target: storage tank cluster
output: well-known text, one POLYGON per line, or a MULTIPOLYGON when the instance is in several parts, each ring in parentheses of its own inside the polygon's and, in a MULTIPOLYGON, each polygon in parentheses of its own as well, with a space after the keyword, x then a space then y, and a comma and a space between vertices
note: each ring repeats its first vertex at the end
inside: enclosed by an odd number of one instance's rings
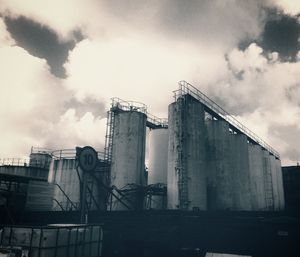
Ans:
MULTIPOLYGON (((131 185, 142 187, 152 184, 167 184, 167 207, 160 197, 153 197, 152 209, 210 210, 263 211, 284 210, 284 199, 280 159, 260 145, 249 139, 244 133, 233 130, 227 121, 219 117, 213 117, 207 118, 205 105, 189 94, 184 94, 169 105, 168 128, 161 128, 151 129, 149 133, 149 160, 148 179, 145 178, 145 148, 147 117, 147 112, 136 109, 122 110, 114 113, 114 129, 112 142, 111 185, 121 189, 131 185)), ((136 195, 132 195, 128 200, 140 205, 142 200, 136 195)), ((115 199, 113 211, 127 209, 120 206, 115 199)))

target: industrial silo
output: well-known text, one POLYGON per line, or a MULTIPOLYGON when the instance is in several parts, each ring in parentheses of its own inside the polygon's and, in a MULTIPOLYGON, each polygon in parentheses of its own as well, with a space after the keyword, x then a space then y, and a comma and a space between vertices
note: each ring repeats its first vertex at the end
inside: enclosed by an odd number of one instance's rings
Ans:
POLYGON ((272 182, 273 195, 274 203, 274 210, 279 210, 280 208, 280 201, 278 187, 278 176, 277 169, 276 164, 277 166, 276 160, 274 156, 275 155, 269 155, 270 161, 271 172, 272 182))
POLYGON ((204 108, 202 104, 194 98, 189 95, 184 95, 177 99, 177 101, 169 105, 169 134, 168 157, 168 169, 167 182, 168 208, 171 209, 179 209, 190 210, 195 209, 206 210, 207 206, 206 186, 205 163, 205 135, 204 112, 204 108))
POLYGON ((266 210, 265 190, 264 186, 263 159, 263 151, 260 145, 248 143, 249 160, 250 180, 250 188, 251 198, 252 210, 255 211, 259 211, 266 210))
POLYGON ((266 210, 274 210, 274 199, 273 190, 272 173, 270 159, 270 153, 266 150, 264 148, 263 153, 263 166, 264 180, 265 196, 266 206, 266 210))
POLYGON ((32 148, 29 161, 29 166, 33 167, 37 167, 42 168, 49 170, 50 165, 52 160, 52 156, 51 156, 50 152, 32 148))
POLYGON ((208 183, 207 187, 208 201, 208 210, 232 210, 234 206, 233 197, 233 182, 234 170, 231 158, 232 149, 233 147, 232 138, 229 132, 229 126, 228 122, 220 120, 210 120, 206 121, 208 137, 207 150, 207 161, 208 165, 207 172, 207 179, 208 183))
POLYGON ((249 165, 248 150, 248 146, 247 137, 243 134, 230 134, 232 147, 231 148, 231 157, 233 173, 231 178, 232 182, 233 200, 233 210, 246 210, 250 211, 252 208, 251 203, 250 182, 249 165))
MULTIPOLYGON (((167 178, 168 156, 168 128, 158 128, 150 130, 149 135, 149 154, 148 177, 148 185, 153 185, 153 186, 159 188, 167 185, 167 178)), ((166 197, 163 195, 148 195, 149 200, 150 204, 149 203, 151 209, 166 209, 166 197)))
POLYGON ((285 206, 284 189, 283 185, 282 170, 281 163, 280 159, 276 159, 275 163, 276 167, 277 177, 277 183, 279 199, 279 208, 280 210, 284 210, 285 206))
MULTIPOLYGON (((143 112, 135 111, 133 107, 132 110, 126 111, 121 110, 113 112, 113 134, 112 147, 111 170, 111 186, 115 187, 122 192, 120 196, 125 203, 132 208, 136 209, 142 207, 143 198, 139 192, 139 186, 143 186, 146 182, 145 177, 145 149, 146 127, 146 123, 147 117, 143 112)), ((128 208, 123 205, 118 199, 114 198, 111 206, 112 210, 127 210, 128 208)))
MULTIPOLYGON (((80 193, 81 191, 80 184, 83 172, 80 168, 77 168, 76 154, 75 149, 73 150, 65 150, 55 151, 53 160, 51 164, 48 178, 48 182, 54 185, 53 202, 53 210, 77 210, 80 206, 80 193)), ((102 210, 106 209, 105 196, 103 189, 99 185, 99 181, 103 179, 104 176, 103 173, 97 172, 94 174, 87 174, 87 194, 86 198, 87 206, 88 210, 102 209, 102 210)), ((100 168, 97 166, 96 170, 100 168)), ((101 165, 100 161, 98 165, 101 165)))

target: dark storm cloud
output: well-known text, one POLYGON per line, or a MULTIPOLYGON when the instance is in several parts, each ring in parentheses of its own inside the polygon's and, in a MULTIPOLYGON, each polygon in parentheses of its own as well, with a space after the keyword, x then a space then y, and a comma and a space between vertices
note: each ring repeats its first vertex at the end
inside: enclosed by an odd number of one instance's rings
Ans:
POLYGON ((278 52, 282 60, 287 61, 296 61, 297 54, 300 49, 300 44, 299 40, 300 34, 300 24, 297 17, 290 16, 277 11, 278 10, 270 10, 269 15, 268 21, 266 22, 262 36, 262 42, 261 44, 264 49, 269 52, 278 52))
MULTIPOLYGON (((46 59, 51 69, 51 72, 58 77, 65 78, 65 70, 63 66, 68 56, 68 52, 75 47, 76 42, 72 40, 67 42, 60 42, 57 36, 53 31, 48 28, 30 20, 23 17, 21 17, 14 19, 6 16, 5 21, 8 30, 18 45, 28 51, 32 55, 37 57, 46 59)), ((82 39, 81 33, 77 32, 73 34, 78 41, 82 39)))
POLYGON ((265 23, 261 37, 257 39, 251 38, 245 38, 239 42, 239 49, 244 50, 254 41, 264 49, 264 55, 267 56, 271 52, 278 52, 279 56, 282 61, 290 61, 294 62, 297 58, 297 54, 300 49, 300 25, 299 20, 297 16, 292 16, 285 14, 280 10, 275 8, 265 8, 266 18, 265 23))

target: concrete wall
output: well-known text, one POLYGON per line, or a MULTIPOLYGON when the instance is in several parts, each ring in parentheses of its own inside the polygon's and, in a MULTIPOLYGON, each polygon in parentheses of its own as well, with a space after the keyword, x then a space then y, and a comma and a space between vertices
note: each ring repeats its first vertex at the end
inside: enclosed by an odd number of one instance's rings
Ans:
POLYGON ((229 133, 229 124, 225 121, 221 121, 210 120, 206 121, 208 137, 207 150, 207 179, 208 183, 207 187, 208 201, 208 210, 232 210, 234 207, 232 182, 234 174, 234 170, 232 165, 231 158, 232 146, 231 137, 229 133))
MULTIPOLYGON (((114 127, 112 151, 111 174, 111 185, 121 189, 127 186, 128 184, 145 185, 146 182, 145 177, 145 149, 146 127, 146 115, 142 113, 134 111, 130 111, 126 112, 114 113, 114 127)), ((113 210, 121 210, 127 208, 114 199, 112 207, 113 210)), ((132 201, 136 201, 135 196, 129 196, 132 201)))
POLYGON ((249 161, 250 181, 250 186, 251 200, 252 210, 257 211, 261 211, 266 210, 265 188, 264 182, 263 163, 263 152, 261 146, 258 145, 248 144, 249 161))
POLYGON ((248 148, 247 137, 242 134, 230 134, 231 140, 230 140, 232 145, 231 150, 231 163, 233 171, 232 177, 228 179, 232 179, 233 201, 233 209, 236 210, 248 210, 248 211, 252 209, 251 202, 250 179, 249 167, 248 148))
POLYGON ((207 206, 206 185, 205 162, 205 137, 204 110, 202 104, 197 101, 193 98, 189 96, 184 96, 184 97, 169 105, 169 135, 168 158, 168 209, 179 209, 191 210, 194 208, 198 208, 201 210, 206 210, 207 206))

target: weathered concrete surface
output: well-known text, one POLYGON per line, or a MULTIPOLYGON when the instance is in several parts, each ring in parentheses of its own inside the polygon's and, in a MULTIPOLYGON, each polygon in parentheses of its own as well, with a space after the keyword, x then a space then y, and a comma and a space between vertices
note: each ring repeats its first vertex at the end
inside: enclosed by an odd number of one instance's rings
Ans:
POLYGON ((269 156, 270 160, 270 163, 272 179, 273 198, 274 200, 274 210, 279 210, 280 208, 280 204, 278 184, 278 177, 276 165, 276 160, 274 156, 272 155, 269 156))
POLYGON ((202 210, 206 210, 207 206, 206 185, 205 162, 205 141, 204 110, 202 104, 190 96, 185 96, 169 106, 169 135, 168 158, 168 209, 183 209, 190 210, 196 208, 202 210))
POLYGON ((249 211, 252 209, 251 202, 250 180, 249 167, 248 148, 247 137, 242 134, 230 134, 232 147, 231 148, 231 163, 233 172, 233 176, 228 179, 232 179, 233 201, 233 210, 245 210, 249 211))
POLYGON ((231 146, 232 148, 231 138, 229 132, 229 124, 225 121, 218 121, 213 120, 209 121, 206 121, 208 137, 207 148, 207 158, 206 158, 208 166, 207 169, 207 179, 208 183, 207 187, 208 199, 208 210, 231 210, 234 208, 233 195, 232 180, 233 182, 234 171, 232 167, 231 154, 231 146))
MULTIPOLYGON (((140 112, 132 111, 114 113, 114 126, 112 152, 111 173, 111 186, 114 186, 121 190, 129 184, 145 185, 146 181, 145 176, 145 150, 146 128, 146 115, 140 112)), ((114 200, 112 207, 115 210, 120 210, 127 209, 118 200, 114 200)), ((136 200, 133 195, 131 201, 135 202, 136 200)))
POLYGON ((263 163, 263 152, 261 148, 262 147, 258 145, 248 144, 249 159, 250 181, 250 188, 251 198, 252 210, 257 211, 267 210, 266 209, 265 191, 264 184, 263 163))
POLYGON ((266 206, 266 210, 274 210, 274 199, 273 190, 272 175, 270 159, 270 154, 268 151, 264 150, 263 151, 263 168, 264 178, 265 192, 266 206))
POLYGON ((277 177, 277 183, 279 199, 279 210, 284 210, 285 206, 284 188, 283 187, 283 177, 281 163, 280 159, 276 159, 275 161, 277 177))

